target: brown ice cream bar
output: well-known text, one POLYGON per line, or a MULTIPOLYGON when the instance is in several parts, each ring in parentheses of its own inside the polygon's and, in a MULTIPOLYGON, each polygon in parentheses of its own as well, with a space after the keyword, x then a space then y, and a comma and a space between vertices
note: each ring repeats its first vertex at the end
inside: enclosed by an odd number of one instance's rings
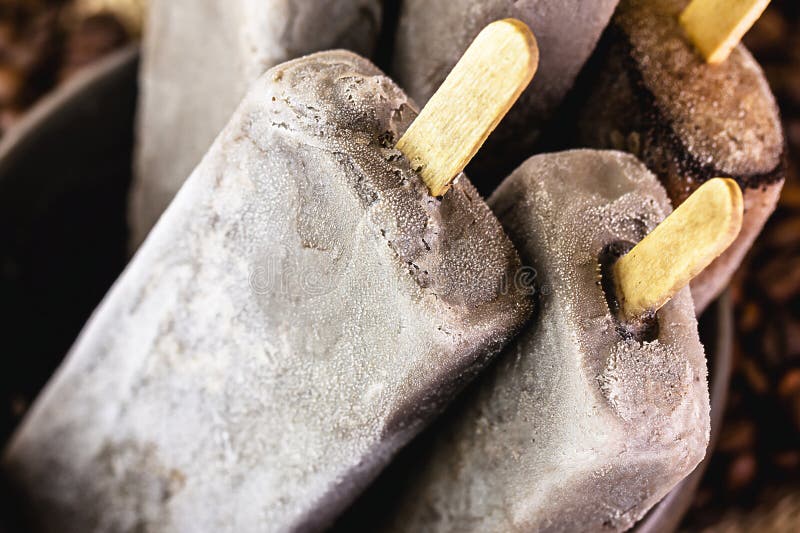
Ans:
POLYGON ((316 53, 275 67, 259 79, 87 325, 70 354, 28 414, 1 460, 19 498, 29 504, 39 531, 302 531, 322 529, 376 474, 390 458, 521 328, 531 311, 530 293, 509 282, 520 268, 519 256, 492 213, 463 174, 441 200, 433 197, 395 144, 417 114, 407 95, 368 61, 346 51, 316 53))
POLYGON ((395 47, 393 72, 399 83, 419 105, 423 105, 438 88, 472 40, 486 25, 496 20, 511 17, 524 21, 536 36, 540 51, 539 67, 534 80, 470 166, 468 174, 481 191, 488 194, 519 164, 530 156, 544 128, 572 86, 580 70, 595 47, 619 0, 527 0, 512 2, 505 0, 405 0, 402 5, 395 47))
POLYGON ((655 321, 635 334, 615 316, 614 292, 603 285, 616 257, 647 236, 670 212, 670 201, 656 177, 631 155, 614 151, 581 150, 533 156, 506 179, 489 201, 539 288, 535 318, 435 427, 422 446, 416 446, 408 460, 412 467, 376 487, 388 503, 381 513, 363 512, 375 518, 373 524, 355 523, 350 529, 402 532, 503 531, 625 531, 698 464, 705 454, 709 431, 709 406, 705 361, 690 292, 686 285, 653 316, 655 321))
POLYGON ((783 183, 785 171, 783 132, 775 99, 758 64, 742 45, 737 46, 723 63, 712 65, 695 49, 679 23, 679 17, 687 2, 683 0, 623 0, 606 35, 602 50, 585 82, 592 92, 579 113, 578 136, 580 143, 594 147, 622 149, 634 153, 661 179, 675 207, 700 185, 713 177, 724 176, 736 179, 744 193, 744 224, 738 240, 692 283, 692 292, 698 312, 702 311, 725 287, 774 208, 783 183))

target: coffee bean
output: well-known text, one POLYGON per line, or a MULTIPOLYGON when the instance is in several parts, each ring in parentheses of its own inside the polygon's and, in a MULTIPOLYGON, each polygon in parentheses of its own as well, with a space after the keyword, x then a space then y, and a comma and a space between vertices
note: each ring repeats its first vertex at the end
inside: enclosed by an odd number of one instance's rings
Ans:
POLYGON ((784 330, 785 336, 784 340, 786 356, 787 360, 792 360, 800 358, 800 319, 789 318, 786 323, 784 330))
POLYGON ((759 395, 765 395, 769 390, 769 382, 767 377, 763 371, 752 358, 747 357, 743 357, 740 362, 739 367, 741 371, 752 391, 759 395))
POLYGON ((752 421, 746 419, 742 419, 737 421, 728 423, 723 427, 718 442, 717 449, 722 452, 729 453, 748 451, 754 447, 756 439, 756 427, 752 421))
POLYGON ((751 453, 745 453, 736 457, 731 463, 728 469, 727 480, 727 488, 732 491, 738 491, 743 489, 749 485, 755 478, 758 468, 756 457, 751 453))
POLYGON ((745 332, 753 331, 759 325, 761 317, 761 311, 759 305, 754 302, 746 302, 741 305, 741 310, 739 314, 738 326, 740 331, 745 332))
POLYGON ((798 469, 800 466, 800 451, 794 450, 779 452, 773 457, 773 464, 779 468, 789 471, 798 469))
POLYGON ((0 65, 0 106, 9 106, 17 104, 23 89, 24 79, 23 74, 17 69, 8 65, 0 65))
POLYGON ((794 256, 787 254, 781 254, 768 262, 758 274, 759 282, 768 295, 773 301, 780 302, 785 302, 794 297, 800 294, 800 255, 794 256))
POLYGON ((60 76, 63 80, 83 67, 94 62, 108 53, 120 47, 126 43, 128 38, 125 28, 116 17, 108 14, 97 14, 82 21, 70 36, 66 45, 66 52, 60 76))

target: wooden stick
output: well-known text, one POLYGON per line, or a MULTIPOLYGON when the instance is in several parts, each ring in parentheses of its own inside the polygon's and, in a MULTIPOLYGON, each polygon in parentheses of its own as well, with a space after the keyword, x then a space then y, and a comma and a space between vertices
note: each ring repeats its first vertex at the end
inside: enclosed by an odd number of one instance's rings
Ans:
POLYGON ((529 28, 521 20, 505 19, 491 23, 480 32, 434 95, 398 142, 397 146, 418 170, 432 196, 442 196, 448 189, 451 182, 466 166, 530 82, 538 66, 538 46, 529 28))
POLYGON ((633 320, 658 310, 724 251, 737 237, 742 225, 743 209, 742 191, 734 180, 725 178, 713 178, 701 186, 669 216, 627 254, 617 261, 613 268, 618 300, 626 318, 633 320))
POLYGON ((768 6, 770 0, 692 0, 680 16, 680 22, 697 49, 702 53, 708 63, 720 63, 725 61, 731 52, 768 6))

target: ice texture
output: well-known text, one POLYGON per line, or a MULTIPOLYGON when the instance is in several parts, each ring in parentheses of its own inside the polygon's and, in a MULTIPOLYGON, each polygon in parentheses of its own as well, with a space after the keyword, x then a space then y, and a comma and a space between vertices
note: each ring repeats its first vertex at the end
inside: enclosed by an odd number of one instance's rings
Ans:
POLYGON ((724 288, 775 207, 785 176, 784 138, 776 102, 761 69, 743 45, 737 46, 724 64, 708 65, 687 39, 677 19, 687 2, 683 0, 622 0, 591 76, 584 80, 592 90, 578 122, 580 144, 600 148, 622 149, 637 155, 658 175, 676 206, 704 182, 713 177, 732 177, 744 188, 745 215, 742 233, 729 250, 693 282, 692 289, 698 311, 702 311, 724 288))
POLYGON ((531 154, 542 130, 572 86, 580 70, 595 47, 619 0, 522 0, 513 2, 506 0, 405 0, 402 4, 396 43, 393 73, 402 87, 421 105, 431 97, 478 33, 487 25, 496 20, 511 17, 524 21, 535 33, 540 53, 539 66, 533 81, 475 159, 470 167, 470 176, 482 191, 492 191, 505 176, 531 154))
POLYGON ((580 150, 532 157, 502 183, 489 202, 520 253, 524 264, 534 267, 540 288, 534 320, 481 377, 435 431, 431 444, 416 459, 384 530, 421 532, 470 531, 621 531, 627 529, 704 458, 709 435, 709 402, 705 362, 689 288, 683 289, 657 313, 658 334, 651 342, 622 336, 599 282, 598 257, 608 245, 619 242, 636 243, 670 212, 669 200, 655 177, 632 156, 618 152, 580 150))
POLYGON ((140 101, 137 122, 137 141, 135 173, 129 216, 132 231, 131 244, 134 249, 140 244, 225 125, 253 82, 268 69, 280 63, 309 53, 336 48, 345 48, 367 56, 372 52, 380 29, 382 0, 165 0, 150 0, 142 56, 140 101))
POLYGON ((417 114, 402 90, 366 60, 346 51, 320 53, 279 65, 260 78, 92 318, 66 360, 33 407, 6 452, 2 463, 18 494, 30 503, 39 531, 232 531, 316 530, 328 523, 402 446, 519 330, 531 311, 530 291, 507 282, 520 267, 519 257, 492 213, 463 174, 443 199, 433 198, 393 144, 417 114))

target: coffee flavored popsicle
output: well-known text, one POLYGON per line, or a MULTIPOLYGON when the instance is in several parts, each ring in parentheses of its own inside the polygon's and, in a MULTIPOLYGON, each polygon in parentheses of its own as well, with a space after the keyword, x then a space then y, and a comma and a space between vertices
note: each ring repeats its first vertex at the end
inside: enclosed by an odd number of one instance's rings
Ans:
POLYGON ((526 263, 535 269, 539 286, 536 317, 436 427, 430 446, 413 458, 408 480, 394 497, 398 503, 381 531, 621 531, 628 528, 696 466, 704 456, 709 436, 709 402, 704 355, 687 280, 731 242, 741 221, 741 193, 732 180, 712 180, 629 253, 614 261, 658 224, 671 209, 667 196, 655 177, 636 158, 622 152, 579 150, 532 157, 503 182, 489 202, 526 263), (694 238, 684 237, 694 227, 694 238))
MULTIPOLYGON (((724 61, 708 65, 678 21, 687 3, 683 0, 623 0, 607 33, 602 53, 593 69, 596 74, 584 80, 591 93, 578 121, 579 143, 590 147, 623 149, 634 153, 658 176, 676 207, 705 181, 716 176, 730 176, 743 188, 745 207, 744 225, 738 241, 692 283, 692 291, 698 312, 702 311, 725 287, 775 207, 784 179, 784 139, 777 106, 760 67, 742 45, 736 46, 724 61)), ((710 32, 735 6, 726 4, 715 16, 700 16, 699 25, 710 32)), ((713 47, 707 51, 710 57, 718 47, 713 47)), ((748 2, 736 2, 737 7, 748 2)))
POLYGON ((132 248, 139 246, 188 176, 197 165, 227 122, 253 82, 268 69, 280 63, 313 52, 343 47, 369 57, 377 41, 382 13, 382 2, 378 0, 329 0, 312 2, 295 0, 150 0, 142 52, 141 93, 137 123, 137 147, 129 213, 132 248))
MULTIPOLYGON (((260 78, 83 331, 67 359, 28 414, 5 453, 2 464, 17 493, 28 502, 38 531, 258 531, 319 529, 335 516, 398 450, 519 330, 531 311, 530 289, 513 282, 521 261, 495 217, 463 174, 442 199, 431 196, 409 161, 393 144, 417 114, 402 90, 366 60, 344 50, 315 54, 274 67, 260 78)), ((482 80, 496 79, 494 96, 518 94, 534 73, 536 49, 532 34, 519 23, 503 21, 486 28, 487 36, 456 68, 477 67, 482 80)), ((469 106, 469 84, 436 98, 469 106)), ((469 144, 457 131, 452 160, 469 144)), ((425 110, 408 131, 425 131, 425 110)), ((480 97, 485 108, 496 104, 480 97)))
POLYGON ((535 79, 469 167, 469 175, 480 191, 487 195, 518 165, 531 154, 542 130, 570 89, 614 11, 619 0, 526 0, 511 2, 503 0, 403 0, 396 39, 393 73, 400 84, 418 104, 424 104, 429 99, 477 33, 490 22, 507 17, 513 17, 527 23, 536 36, 541 50, 540 64, 535 79))

